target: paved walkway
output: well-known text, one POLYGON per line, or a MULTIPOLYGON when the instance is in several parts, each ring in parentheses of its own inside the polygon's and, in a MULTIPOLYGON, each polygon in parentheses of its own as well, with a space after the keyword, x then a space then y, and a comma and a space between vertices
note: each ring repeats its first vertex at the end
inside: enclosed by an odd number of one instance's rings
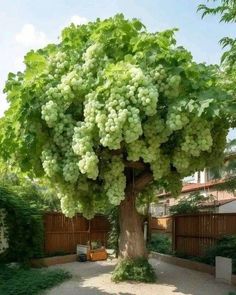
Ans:
POLYGON ((69 271, 73 274, 73 278, 57 287, 50 290, 45 294, 50 295, 129 295, 168 295, 172 294, 179 295, 229 295, 229 291, 236 292, 236 287, 231 286, 221 283, 215 281, 213 276, 199 272, 190 270, 162 262, 155 259, 150 260, 157 273, 158 279, 155 284, 131 283, 120 283, 116 284, 111 281, 111 273, 114 267, 116 261, 94 262, 88 262, 84 263, 76 262, 57 266, 53 266, 53 268, 57 267, 65 269, 69 271))

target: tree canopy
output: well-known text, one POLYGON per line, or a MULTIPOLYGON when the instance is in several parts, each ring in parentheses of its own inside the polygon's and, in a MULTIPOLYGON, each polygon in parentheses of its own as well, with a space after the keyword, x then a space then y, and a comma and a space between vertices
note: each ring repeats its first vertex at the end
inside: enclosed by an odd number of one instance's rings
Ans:
MULTIPOLYGON (((210 3, 206 4, 202 4, 198 6, 198 11, 202 12, 202 17, 204 17, 208 15, 219 15, 220 17, 220 22, 231 23, 235 23, 236 21, 236 1, 234 0, 222 0, 218 1, 214 0, 211 0, 207 2, 213 2, 211 6, 210 3)), ((221 45, 222 43, 223 48, 227 48, 227 49, 222 56, 222 62, 231 67, 235 66, 236 58, 236 39, 228 36, 226 36, 220 40, 221 45)))
POLYGON ((18 165, 23 171, 27 171, 36 177, 46 176, 57 187, 63 211, 69 216, 81 211, 87 217, 92 217, 95 212, 102 212, 106 207, 119 205, 125 197, 125 191, 131 187, 144 198, 147 193, 146 184, 151 183, 147 190, 157 186, 164 187, 175 195, 181 191, 181 179, 190 174, 222 159, 226 138, 232 117, 227 111, 232 100, 230 94, 221 89, 218 79, 218 66, 195 63, 189 51, 177 46, 174 36, 175 29, 150 34, 138 19, 127 20, 120 14, 112 18, 100 20, 79 26, 71 25, 63 30, 59 44, 51 44, 37 51, 30 51, 25 57, 25 72, 10 73, 5 88, 10 107, 1 121, 0 144, 0 154, 12 166, 18 165))

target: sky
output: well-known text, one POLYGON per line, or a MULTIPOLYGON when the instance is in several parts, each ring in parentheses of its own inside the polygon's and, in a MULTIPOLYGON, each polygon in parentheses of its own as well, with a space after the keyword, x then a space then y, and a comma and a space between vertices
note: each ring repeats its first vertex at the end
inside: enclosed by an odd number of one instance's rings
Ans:
POLYGON ((103 0, 0 0, 0 118, 7 108, 7 104, 5 96, 2 92, 9 72, 16 72, 24 69, 23 60, 24 55, 31 49, 37 49, 46 45, 47 43, 58 42, 61 29, 71 23, 80 24, 94 20, 98 17, 102 19, 115 15, 117 13, 122 13, 128 18, 136 17, 140 19, 146 26, 149 31, 159 31, 171 28, 178 28, 179 30, 176 36, 178 45, 182 45, 192 52, 194 59, 198 62, 215 63, 219 63, 222 51, 219 41, 223 36, 235 36, 235 25, 219 23, 219 18, 211 16, 202 20, 200 13, 197 13, 197 8, 200 3, 204 3, 207 1, 201 0, 103 0))

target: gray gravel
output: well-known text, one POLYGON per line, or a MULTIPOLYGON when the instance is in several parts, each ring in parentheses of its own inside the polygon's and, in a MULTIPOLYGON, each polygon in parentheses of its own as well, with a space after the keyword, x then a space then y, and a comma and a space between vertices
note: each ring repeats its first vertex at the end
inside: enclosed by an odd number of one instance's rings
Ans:
POLYGON ((46 292, 45 294, 50 295, 109 295, 107 294, 116 295, 168 295, 172 294, 179 295, 227 295, 231 291, 236 292, 236 287, 221 283, 215 281, 213 276, 203 273, 183 268, 162 262, 155 259, 149 259, 156 271, 158 278, 157 282, 155 284, 133 283, 127 282, 115 284, 116 283, 111 282, 111 273, 114 268, 116 261, 90 262, 83 263, 77 262, 54 266, 50 268, 62 268, 71 272, 73 276, 72 279, 46 292))

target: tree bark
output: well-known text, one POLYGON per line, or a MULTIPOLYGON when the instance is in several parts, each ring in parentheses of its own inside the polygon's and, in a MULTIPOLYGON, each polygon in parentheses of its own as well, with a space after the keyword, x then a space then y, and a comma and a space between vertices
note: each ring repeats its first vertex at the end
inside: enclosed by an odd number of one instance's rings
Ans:
POLYGON ((130 189, 127 189, 125 198, 120 205, 119 218, 120 227, 119 250, 119 258, 124 259, 132 259, 140 257, 147 257, 147 251, 144 239, 143 228, 143 219, 141 215, 137 212, 135 204, 136 195, 134 191, 130 189))

